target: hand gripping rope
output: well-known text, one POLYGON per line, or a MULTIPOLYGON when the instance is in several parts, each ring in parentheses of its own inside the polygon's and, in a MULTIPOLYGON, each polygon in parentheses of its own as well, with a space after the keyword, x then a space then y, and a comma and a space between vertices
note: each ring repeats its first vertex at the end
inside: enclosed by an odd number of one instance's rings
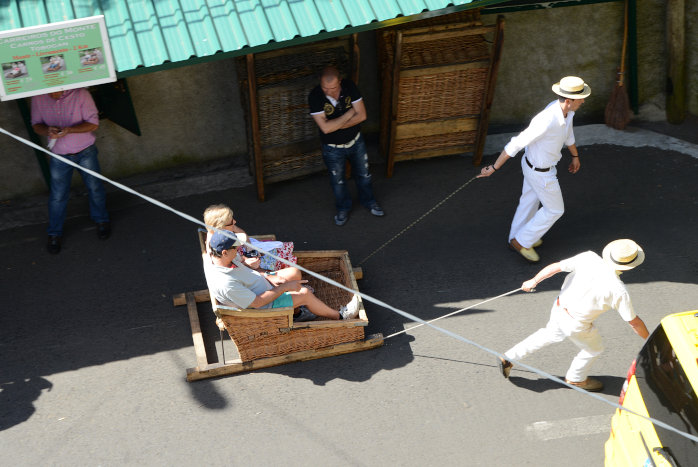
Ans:
MULTIPOLYGON (((283 263, 298 269, 325 282, 357 295, 368 301, 394 312, 410 320, 421 324, 390 335, 386 339, 423 325, 429 326, 433 329, 498 357, 504 358, 503 354, 483 346, 464 337, 442 328, 366 294, 349 288, 335 281, 262 249, 245 242, 245 246, 265 254, 283 263)), ((238 240, 232 232, 216 229, 191 216, 181 212, 161 202, 140 193, 124 185, 109 179, 98 173, 80 166, 32 142, 11 133, 0 127, 0 132, 5 134, 35 149, 42 151, 55 158, 67 164, 139 197, 193 223, 222 233, 232 239, 238 240)), ((567 387, 612 406, 617 409, 626 411, 698 443, 698 437, 679 430, 659 420, 641 415, 618 404, 607 400, 597 394, 583 390, 541 370, 512 359, 507 359, 513 363, 567 387)), ((477 177, 473 177, 426 213, 399 233, 362 261, 362 263, 375 253, 421 220, 455 194, 473 181, 477 177)), ((448 316, 517 292, 519 288, 480 303, 449 314, 448 316)), ((431 321, 437 321, 441 317, 431 321)))

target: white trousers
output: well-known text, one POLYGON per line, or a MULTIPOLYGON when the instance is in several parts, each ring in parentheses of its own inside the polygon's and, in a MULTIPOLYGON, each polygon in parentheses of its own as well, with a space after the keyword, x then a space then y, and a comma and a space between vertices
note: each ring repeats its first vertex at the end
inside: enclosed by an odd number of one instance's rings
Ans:
POLYGON ((507 359, 521 360, 526 356, 552 343, 562 342, 565 338, 569 338, 580 350, 573 360, 566 374, 566 379, 575 382, 581 382, 587 379, 590 368, 593 363, 604 350, 601 338, 597 328, 591 323, 581 323, 573 318, 561 307, 556 302, 552 308, 549 321, 545 327, 540 329, 504 353, 507 359))
POLYGON ((525 248, 529 248, 544 235, 561 216, 564 212, 564 204, 560 187, 557 177, 556 167, 551 167, 548 172, 538 172, 529 167, 525 159, 525 155, 521 155, 522 170, 524 178, 521 197, 513 219, 509 236, 509 242, 514 238, 525 248), (539 210, 539 203, 543 205, 539 210))

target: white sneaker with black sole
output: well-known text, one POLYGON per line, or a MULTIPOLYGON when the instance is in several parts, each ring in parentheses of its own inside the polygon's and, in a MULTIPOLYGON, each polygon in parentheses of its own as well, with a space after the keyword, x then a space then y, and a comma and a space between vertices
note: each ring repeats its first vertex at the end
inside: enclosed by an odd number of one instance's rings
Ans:
POLYGON ((358 316, 359 312, 359 295, 354 295, 351 301, 346 305, 341 307, 339 311, 340 315, 341 315, 342 319, 354 319, 358 316))

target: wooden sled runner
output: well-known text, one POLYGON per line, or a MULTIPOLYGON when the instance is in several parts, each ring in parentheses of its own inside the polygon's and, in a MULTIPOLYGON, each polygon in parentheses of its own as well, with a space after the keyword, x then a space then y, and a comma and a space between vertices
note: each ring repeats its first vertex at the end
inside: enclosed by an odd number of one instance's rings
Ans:
MULTIPOLYGON (((238 309, 221 305, 210 294, 208 289, 174 295, 173 300, 175 306, 187 305, 197 362, 197 367, 187 369, 187 381, 191 381, 248 371, 299 361, 316 359, 375 348, 383 345, 383 337, 380 333, 365 337, 363 328, 369 323, 362 301, 358 318, 349 320, 319 320, 293 323, 293 307, 262 309, 238 309), (241 358, 220 363, 210 363, 205 348, 198 315, 197 303, 210 301, 215 313, 231 338, 241 358)), ((361 277, 361 271, 352 269, 347 252, 343 250, 322 251, 294 251, 299 265, 358 291, 356 279, 361 277)), ((351 300, 351 293, 308 275, 304 275, 316 296, 330 307, 337 309, 351 300)), ((200 233, 200 244, 202 248, 202 255, 206 255, 204 244, 206 233, 200 233)), ((274 236, 256 236, 261 240, 273 240, 274 236)))

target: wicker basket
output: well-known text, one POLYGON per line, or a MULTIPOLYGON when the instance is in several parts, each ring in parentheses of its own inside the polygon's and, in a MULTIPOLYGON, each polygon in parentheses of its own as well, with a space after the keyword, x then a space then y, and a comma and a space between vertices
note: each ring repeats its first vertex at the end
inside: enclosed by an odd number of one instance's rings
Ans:
POLYGON ((377 31, 382 81, 381 149, 388 154, 387 175, 392 176, 395 161, 473 152, 475 165, 480 164, 501 47, 503 19, 499 17, 496 26, 482 26, 478 10, 469 10, 467 15, 461 13, 408 24, 400 27, 377 31))
POLYGON ((358 68, 358 51, 355 35, 241 57, 236 61, 242 101, 245 111, 251 172, 256 176, 258 199, 265 200, 264 184, 289 179, 319 171, 324 169, 317 125, 309 115, 307 99, 309 93, 318 83, 317 74, 326 66, 335 65, 342 73, 355 79, 358 68))
MULTIPOLYGON (((337 321, 331 320, 319 320, 294 324, 292 320, 293 308, 267 309, 249 309, 234 312, 214 303, 214 310, 221 318, 227 331, 237 348, 242 363, 264 358, 279 356, 301 351, 321 349, 343 343, 359 341, 364 339, 364 328, 369 322, 362 302, 360 302, 360 313, 357 319, 337 321)), ((298 264, 355 290, 359 290, 346 251, 297 251, 298 264)), ((316 296, 330 307, 336 309, 348 303, 352 297, 351 293, 308 275, 308 283, 314 288, 316 296)))

